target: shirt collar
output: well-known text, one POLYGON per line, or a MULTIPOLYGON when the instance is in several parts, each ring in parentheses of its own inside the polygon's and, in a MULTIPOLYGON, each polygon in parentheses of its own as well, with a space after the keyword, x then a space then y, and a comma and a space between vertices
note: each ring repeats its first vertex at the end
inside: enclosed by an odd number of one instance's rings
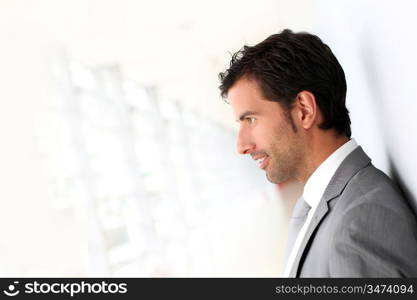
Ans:
POLYGON ((350 139, 350 140, 341 146, 336 150, 325 160, 324 160, 308 179, 304 187, 303 196, 304 200, 313 208, 317 207, 320 201, 327 186, 337 169, 345 158, 358 146, 354 139, 350 139))

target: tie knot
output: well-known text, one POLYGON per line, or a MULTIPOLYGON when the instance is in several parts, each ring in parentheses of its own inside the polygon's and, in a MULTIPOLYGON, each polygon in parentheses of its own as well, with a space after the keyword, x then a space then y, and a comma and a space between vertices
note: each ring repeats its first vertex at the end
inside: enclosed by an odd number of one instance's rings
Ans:
POLYGON ((299 198, 295 206, 293 211, 292 218, 305 218, 311 208, 311 206, 305 201, 303 197, 299 198))

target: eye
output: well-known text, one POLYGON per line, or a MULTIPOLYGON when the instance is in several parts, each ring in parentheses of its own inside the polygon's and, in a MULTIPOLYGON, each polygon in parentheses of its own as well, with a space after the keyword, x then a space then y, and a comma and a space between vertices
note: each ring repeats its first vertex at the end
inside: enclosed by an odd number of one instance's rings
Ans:
POLYGON ((252 117, 246 117, 245 120, 250 124, 254 124, 256 120, 256 118, 252 117))

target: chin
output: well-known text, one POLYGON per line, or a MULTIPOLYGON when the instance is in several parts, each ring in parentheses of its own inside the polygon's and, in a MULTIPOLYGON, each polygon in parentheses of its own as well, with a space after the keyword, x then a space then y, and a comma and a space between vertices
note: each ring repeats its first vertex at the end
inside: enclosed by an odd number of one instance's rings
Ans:
POLYGON ((267 173, 266 176, 266 177, 268 181, 275 184, 279 184, 283 182, 283 181, 278 180, 280 179, 270 177, 267 173))
POLYGON ((269 182, 276 184, 281 184, 286 182, 289 181, 289 177, 287 176, 271 176, 270 174, 266 173, 266 177, 269 182))

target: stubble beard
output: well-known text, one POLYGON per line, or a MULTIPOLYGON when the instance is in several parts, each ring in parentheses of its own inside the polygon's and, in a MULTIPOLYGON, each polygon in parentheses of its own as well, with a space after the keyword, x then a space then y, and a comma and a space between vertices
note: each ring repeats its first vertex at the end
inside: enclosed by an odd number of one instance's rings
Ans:
POLYGON ((270 160, 269 164, 266 169, 266 176, 269 181, 276 184, 286 182, 290 180, 300 180, 301 171, 304 165, 304 159, 305 157, 303 148, 300 139, 299 141, 296 136, 288 145, 287 149, 280 149, 276 146, 272 147, 270 155, 270 160))

